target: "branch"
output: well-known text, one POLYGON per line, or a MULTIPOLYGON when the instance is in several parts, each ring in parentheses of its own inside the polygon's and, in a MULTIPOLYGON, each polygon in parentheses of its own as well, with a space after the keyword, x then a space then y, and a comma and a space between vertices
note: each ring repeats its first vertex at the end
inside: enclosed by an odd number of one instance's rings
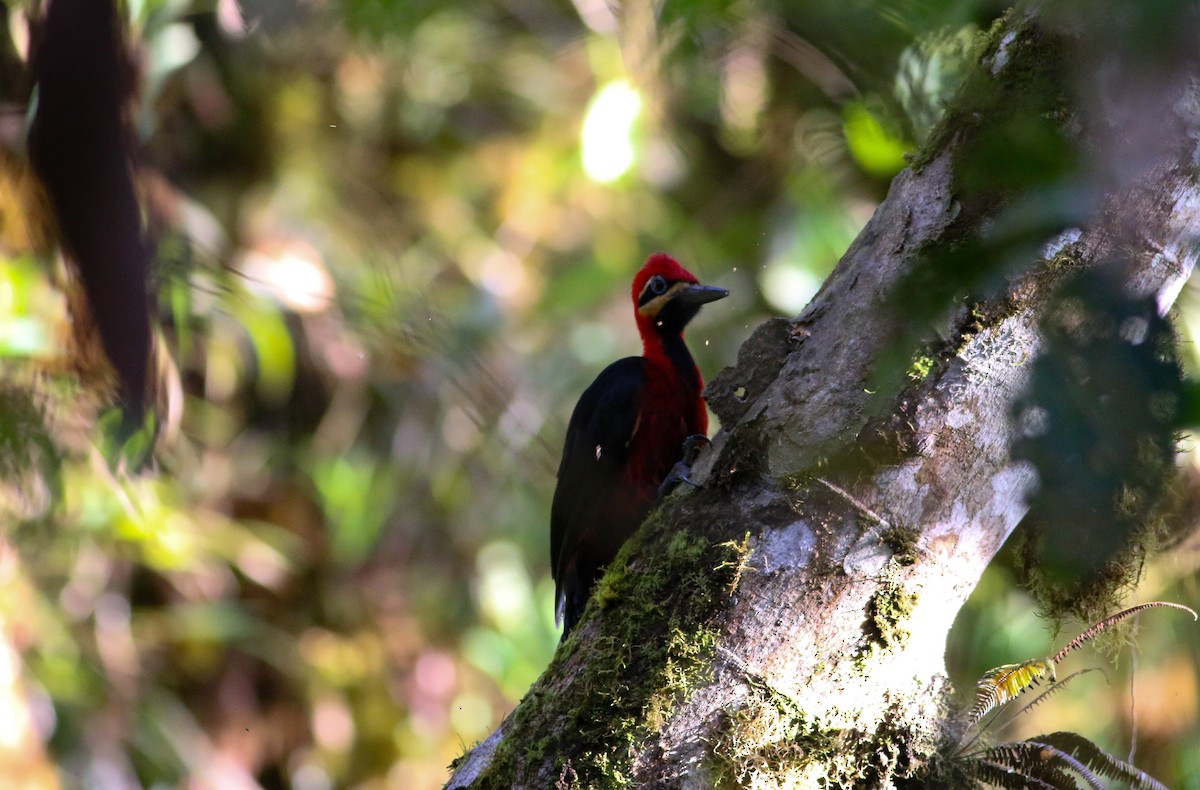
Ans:
MULTIPOLYGON (((929 146, 893 183, 888 195, 810 305, 793 322, 769 321, 742 346, 737 364, 714 379, 706 396, 725 426, 694 470, 706 486, 668 500, 617 557, 572 636, 500 731, 465 758, 448 787, 552 787, 564 776, 582 786, 713 787, 770 769, 777 784, 884 785, 899 777, 920 775, 937 746, 944 713, 944 642, 955 616, 993 556, 1024 514, 1033 468, 1010 459, 1012 409, 1042 343, 1038 326, 1054 292, 1081 270, 1120 257, 1119 281, 1130 297, 1154 296, 1165 310, 1196 263, 1200 202, 1192 156, 1200 119, 1191 67, 1157 80, 1165 108, 1150 155, 1121 161, 1119 173, 1101 165, 1131 142, 1110 130, 1121 118, 1093 117, 1064 98, 1088 32, 1046 25, 1033 14, 1013 14, 986 38, 977 70, 929 146), (1032 186, 979 191, 968 176, 987 137, 1019 114, 1054 124, 1053 130, 1092 154, 1071 182, 1089 185, 1088 200, 1071 215, 1045 210, 1032 186), (958 308, 925 313, 941 339, 925 348, 933 369, 918 382, 905 375, 910 346, 898 348, 896 339, 919 339, 902 317, 909 302, 931 294, 958 308), (973 281, 952 269, 981 266, 973 281), (955 275, 970 300, 945 285, 955 275), (1009 263, 983 268, 973 255, 1009 263)), ((1117 96, 1106 111, 1121 113, 1117 96)))

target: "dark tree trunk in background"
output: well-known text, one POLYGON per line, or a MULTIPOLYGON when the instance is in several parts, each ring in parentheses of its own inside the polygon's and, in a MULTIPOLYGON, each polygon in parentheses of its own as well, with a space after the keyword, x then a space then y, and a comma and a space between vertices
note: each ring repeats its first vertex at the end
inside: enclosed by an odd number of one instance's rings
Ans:
POLYGON ((1012 14, 987 35, 975 72, 914 165, 894 181, 890 193, 811 304, 795 320, 766 323, 742 348, 737 364, 713 381, 708 396, 724 427, 699 469, 706 487, 674 496, 650 519, 602 583, 580 627, 501 729, 459 762, 449 787, 693 787, 754 785, 807 787, 826 776, 833 786, 886 786, 927 781, 931 756, 949 728, 943 653, 951 624, 985 568, 1024 515, 1034 469, 1009 455, 1016 436, 1011 416, 1044 341, 1038 327, 1057 288, 1100 264, 1131 305, 1143 296, 1165 313, 1195 263, 1200 211, 1195 165, 1200 113, 1195 67, 1168 46, 1153 59, 1125 50, 1059 6, 1054 19, 1029 11, 1012 14), (1071 145, 1070 169, 1056 177, 1057 193, 1021 172, 1020 141, 1017 130, 1031 118, 1071 145), (978 297, 937 315, 935 332, 914 332, 889 306, 939 293, 940 279, 963 283, 978 297), (980 188, 977 162, 984 153, 1001 164, 999 187, 980 188), (918 355, 906 339, 938 338, 918 355), (974 281, 955 269, 974 265, 982 272, 974 281), (987 269, 971 258, 991 255, 987 269))
MULTIPOLYGON (((36 28, 33 78, 37 86, 37 116, 28 139, 35 168, 53 208, 54 224, 66 252, 79 273, 87 299, 87 315, 73 315, 75 321, 93 321, 106 356, 115 370, 127 428, 137 428, 143 415, 151 347, 147 282, 151 250, 143 229, 131 168, 131 138, 123 116, 130 106, 131 74, 122 61, 124 52, 115 5, 109 0, 53 0, 36 28)), ((0 786, 50 790, 60 786, 58 771, 46 754, 35 714, 21 670, 21 653, 37 624, 35 596, 7 535, 0 542, 0 583, 6 602, 0 613, 0 709, 5 719, 0 747, 0 786)), ((0 69, 5 94, 25 99, 26 82, 16 62, 5 62, 0 69)), ((0 464, 17 490, 27 481, 31 485, 20 493, 35 501, 45 492, 16 473, 24 459, 6 458, 0 464)), ((14 415, 15 399, 5 398, 3 405, 15 425, 40 424, 38 409, 14 415)), ((36 442, 44 456, 54 455, 50 440, 44 437, 36 442)))
POLYGON ((87 305, 107 357, 118 375, 120 396, 131 428, 140 423, 146 392, 151 343, 147 281, 152 251, 144 233, 131 169, 132 137, 123 117, 131 106, 132 70, 124 62, 124 49, 114 4, 109 0, 54 0, 41 24, 32 66, 38 90, 37 114, 29 135, 32 158, 53 207, 64 249, 78 270, 87 298, 87 305))

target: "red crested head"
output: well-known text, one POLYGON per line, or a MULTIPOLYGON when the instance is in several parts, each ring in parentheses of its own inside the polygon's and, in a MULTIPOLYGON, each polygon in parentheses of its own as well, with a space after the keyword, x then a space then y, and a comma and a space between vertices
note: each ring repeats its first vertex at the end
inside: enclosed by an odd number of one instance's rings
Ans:
POLYGON ((665 282, 670 283, 678 282, 697 283, 697 278, 687 270, 675 259, 667 253, 657 252, 650 256, 634 278, 631 291, 635 307, 639 303, 648 282, 656 276, 660 276, 665 282))
POLYGON ((649 257, 634 279, 631 292, 639 332, 642 337, 646 356, 654 356, 664 337, 680 336, 685 326, 698 312, 702 305, 727 296, 729 292, 722 288, 701 285, 695 276, 682 267, 673 257, 664 253, 655 253, 649 257))

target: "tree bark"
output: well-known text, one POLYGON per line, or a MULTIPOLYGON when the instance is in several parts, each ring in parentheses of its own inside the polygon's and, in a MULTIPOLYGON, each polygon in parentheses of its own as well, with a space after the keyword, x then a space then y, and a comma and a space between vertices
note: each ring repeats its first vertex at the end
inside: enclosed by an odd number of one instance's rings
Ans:
MULTIPOLYGON (((1011 14, 984 37, 976 72, 915 164, 896 178, 886 199, 811 303, 798 318, 765 323, 743 346, 736 365, 717 376, 706 394, 723 427, 698 470, 705 488, 674 495, 650 517, 599 586, 586 616, 539 681, 495 734, 461 758, 447 787, 771 787, 923 785, 935 783, 937 747, 952 731, 943 653, 952 621, 988 564, 1026 512, 1025 496, 1036 477, 1031 465, 1012 460, 1014 406, 1042 344, 1038 328, 1054 290, 1083 270, 1114 259, 1121 287, 1132 297, 1153 296, 1164 313, 1195 264, 1200 210, 1195 161, 1200 115, 1194 63, 1163 59, 1150 82, 1111 80, 1102 101, 1087 101, 1094 31, 1028 11, 1011 14), (1053 98, 1056 122, 1084 154, 1073 182, 1086 184, 1092 198, 1077 224, 1002 250, 1020 258, 996 286, 937 320, 937 340, 913 356, 913 373, 895 362, 895 338, 912 334, 895 302, 937 255, 969 238, 986 250, 1031 205, 1020 190, 981 195, 966 187, 965 160, 974 145, 1030 95, 1053 98)), ((1110 51, 1109 72, 1130 76, 1121 52, 1110 51)))

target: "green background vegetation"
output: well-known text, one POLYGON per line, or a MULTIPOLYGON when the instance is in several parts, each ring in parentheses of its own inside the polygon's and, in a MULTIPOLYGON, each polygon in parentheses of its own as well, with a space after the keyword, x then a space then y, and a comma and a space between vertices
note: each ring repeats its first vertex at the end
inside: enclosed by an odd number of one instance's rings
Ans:
MULTIPOLYGON (((161 354, 157 446, 146 466, 135 465, 140 436, 121 447, 98 389, 94 354, 73 341, 61 265, 37 229, 44 225, 23 171, 27 84, 0 82, 0 370, 0 504, 9 543, 0 610, 23 654, 30 707, 68 786, 439 788, 452 758, 493 729, 550 661, 556 645, 548 562, 548 507, 561 440, 574 399, 608 360, 638 351, 627 285, 644 256, 661 248, 733 296, 706 309, 687 334, 702 371, 711 378, 762 319, 799 312, 935 124, 975 40, 1002 9, 991 2, 799 3, 692 1, 626 5, 623 34, 603 1, 254 3, 150 0, 125 4, 140 76, 133 116, 143 152, 138 181, 157 242, 155 289, 161 354)), ((1071 728, 1124 756, 1137 715, 1138 764, 1174 787, 1200 787, 1198 639, 1185 618, 1152 617, 1114 662, 1088 649, 1074 660, 1103 666, 1020 724, 1025 734, 1071 728)), ((985 668, 1051 653, 1075 628, 1055 639, 1004 559, 987 573, 955 631, 947 661, 965 700, 985 668)), ((1132 602, 1164 596, 1195 604, 1195 552, 1153 560, 1132 602)), ((29 3, 7 4, 2 74, 22 74, 29 3)), ((1179 313, 1184 334, 1200 315, 1190 286, 1179 313)), ((1178 463, 1197 465, 1190 438, 1178 463)))

